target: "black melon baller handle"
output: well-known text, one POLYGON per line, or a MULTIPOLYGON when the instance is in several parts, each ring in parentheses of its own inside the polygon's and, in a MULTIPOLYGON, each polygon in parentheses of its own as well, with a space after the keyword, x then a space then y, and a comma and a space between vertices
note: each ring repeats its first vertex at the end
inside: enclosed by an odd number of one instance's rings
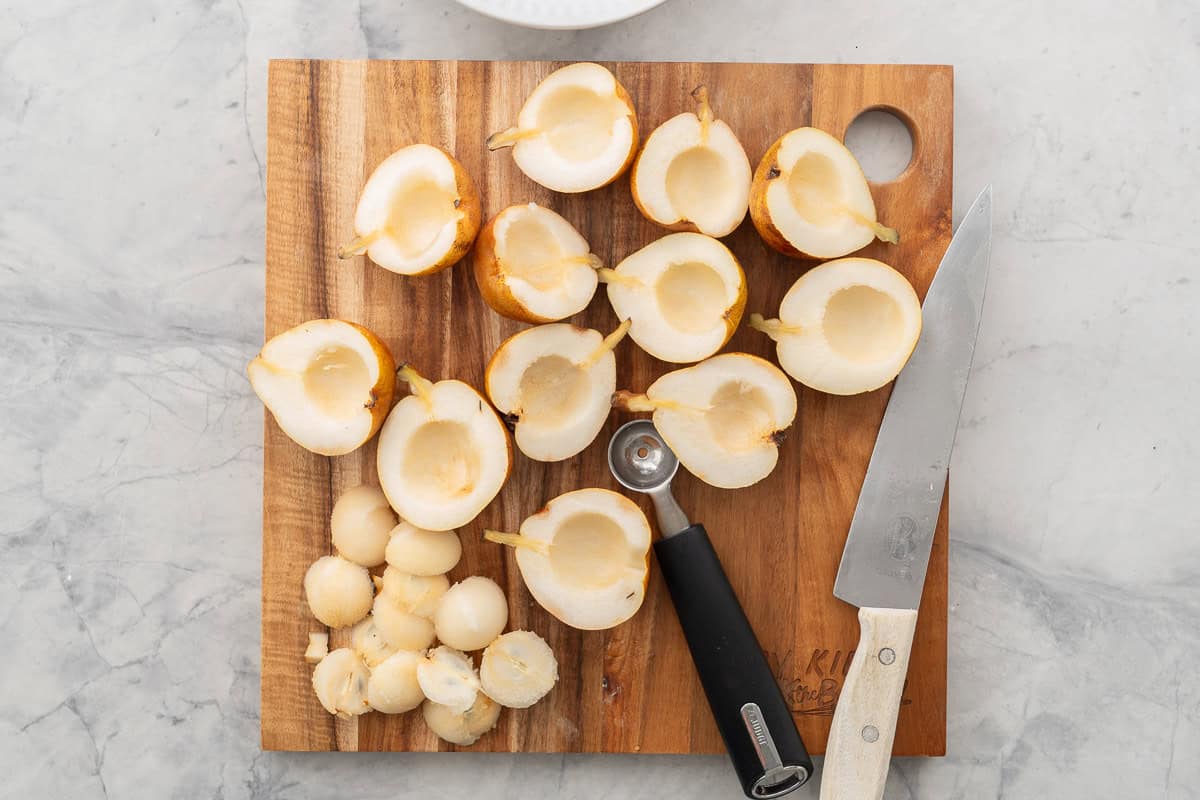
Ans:
POLYGON ((714 717, 747 798, 761 799, 782 796, 804 784, 812 773, 812 762, 796 728, 794 720, 750 624, 730 584, 703 526, 695 523, 678 533, 658 539, 653 546, 714 717))

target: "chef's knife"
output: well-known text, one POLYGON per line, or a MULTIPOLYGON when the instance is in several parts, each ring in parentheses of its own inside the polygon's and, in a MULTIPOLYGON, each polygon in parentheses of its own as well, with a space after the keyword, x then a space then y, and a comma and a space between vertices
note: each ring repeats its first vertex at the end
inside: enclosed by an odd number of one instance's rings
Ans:
POLYGON ((948 465, 975 346, 990 259, 991 186, 980 193, 955 233, 923 303, 923 331, 910 360, 897 379, 881 425, 847 539, 834 588, 836 597, 859 607, 860 639, 837 702, 825 758, 820 797, 824 800, 878 800, 883 794, 921 596, 946 480, 948 465))

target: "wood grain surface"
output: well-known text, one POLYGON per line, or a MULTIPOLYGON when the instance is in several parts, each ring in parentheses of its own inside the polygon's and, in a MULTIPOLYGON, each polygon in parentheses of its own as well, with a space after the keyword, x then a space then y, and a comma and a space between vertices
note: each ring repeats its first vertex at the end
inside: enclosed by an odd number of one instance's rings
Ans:
MULTIPOLYGON (((609 265, 667 232, 640 217, 631 200, 627 176, 598 192, 560 196, 534 184, 516 168, 508 152, 487 153, 485 136, 513 123, 524 97, 559 64, 546 62, 374 62, 272 61, 269 78, 265 336, 314 318, 339 317, 365 325, 386 340, 398 361, 409 361, 431 379, 459 378, 479 387, 493 348, 523 325, 499 317, 482 302, 466 263, 430 277, 402 278, 359 258, 340 263, 335 250, 353 237, 351 222, 358 191, 370 170, 398 147, 425 141, 453 152, 480 186, 486 219, 510 204, 534 201, 565 215, 609 265)), ((772 476, 752 488, 731 491, 709 488, 682 471, 674 485, 681 506, 706 526, 789 701, 809 750, 823 753, 836 696, 859 636, 855 609, 831 596, 837 565, 890 388, 855 397, 830 397, 799 387, 800 412, 772 476)), ((509 552, 480 538, 484 526, 512 530, 556 494, 590 485, 618 489, 605 466, 606 439, 629 415, 614 413, 600 437, 580 457, 548 466, 516 455, 511 478, 497 499, 461 534, 465 555, 450 577, 485 574, 507 588, 511 628, 533 629, 548 641, 559 658, 560 682, 544 701, 524 711, 505 710, 498 727, 470 749, 485 751, 711 753, 723 749, 659 573, 653 570, 644 607, 631 621, 607 632, 569 630, 532 603, 509 552)), ((706 84, 716 113, 736 131, 754 165, 777 135, 810 124, 840 137, 861 111, 884 107, 906 120, 915 137, 913 163, 896 181, 872 187, 881 220, 902 232, 900 246, 874 244, 862 252, 897 267, 924 294, 951 235, 953 81, 950 67, 769 64, 607 63, 634 97, 643 137, 669 117, 694 107, 689 92, 706 84)), ((346 457, 315 457, 287 439, 268 415, 265 434, 263 536, 262 747, 283 750, 455 750, 428 732, 418 713, 337 721, 321 709, 311 689, 311 669, 302 658, 309 632, 324 629, 308 612, 301 585, 307 565, 330 550, 329 516, 334 499, 348 487, 375 480, 375 442, 346 457)), ((947 569, 945 506, 935 539, 893 752, 900 755, 939 755, 945 752, 947 569)), ((725 240, 745 267, 749 283, 748 310, 774 315, 787 288, 811 263, 787 259, 764 246, 748 220, 725 240)), ((642 390, 670 368, 626 342, 616 350, 619 387, 642 390)), ((587 310, 570 321, 608 332, 617 324, 602 288, 587 310)), ((774 358, 774 346, 766 337, 743 327, 725 349, 774 358)))

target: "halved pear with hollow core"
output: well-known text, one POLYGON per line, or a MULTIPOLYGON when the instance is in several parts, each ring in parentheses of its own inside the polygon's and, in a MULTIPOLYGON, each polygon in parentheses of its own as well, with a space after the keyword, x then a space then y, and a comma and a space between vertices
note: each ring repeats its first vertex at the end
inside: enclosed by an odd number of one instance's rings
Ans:
POLYGON ((509 206, 486 223, 477 240, 471 257, 477 284, 484 299, 497 313, 515 320, 533 323, 548 322, 566 318, 584 309, 592 299, 598 284, 597 270, 601 262, 590 250, 588 243, 568 221, 553 211, 533 203, 509 206))
POLYGON ((796 393, 786 375, 770 362, 749 354, 732 353, 715 356, 695 366, 667 373, 654 382, 643 396, 620 391, 614 396, 613 405, 631 411, 652 411, 654 425, 685 468, 702 481, 720 488, 737 488, 755 484, 770 474, 778 461, 778 448, 797 411, 796 393))
POLYGON ((720 238, 734 231, 746 216, 751 186, 751 167, 744 148, 726 122, 714 119, 706 88, 701 86, 692 93, 699 103, 697 112, 685 112, 666 121, 651 133, 636 160, 631 173, 631 191, 634 202, 643 215, 652 221, 673 230, 697 232, 720 238))
POLYGON ((489 362, 485 375, 485 387, 489 397, 500 412, 516 419, 514 438, 519 449, 532 459, 547 462, 560 461, 578 454, 597 437, 609 415, 611 395, 615 388, 616 364, 612 350, 628 330, 628 321, 606 338, 597 331, 566 324, 548 324, 521 331, 502 343, 489 362))
POLYGON ((583 62, 567 66, 553 72, 537 85, 520 110, 516 126, 490 136, 486 145, 492 150, 512 146, 514 160, 523 173, 537 183, 554 191, 572 193, 588 191, 608 184, 621 175, 633 160, 638 144, 636 113, 629 94, 610 71, 598 64, 583 62))
POLYGON ((777 344, 777 357, 784 370, 802 384, 830 394, 849 395, 875 390, 892 380, 904 366, 917 343, 922 327, 921 304, 912 286, 902 274, 880 261, 863 258, 847 258, 824 263, 803 274, 791 287, 781 303, 778 319, 766 320, 756 314, 751 316, 751 326, 768 334, 777 344))
POLYGON ((479 230, 482 215, 479 195, 474 183, 458 161, 441 149, 427 144, 415 144, 400 149, 383 161, 372 173, 362 190, 354 216, 355 239, 339 249, 338 257, 349 258, 364 253, 379 266, 401 275, 421 275, 436 272, 452 265, 467 253, 479 230))
POLYGON ((462 382, 448 379, 433 384, 406 365, 398 373, 414 393, 399 401, 383 426, 378 446, 377 469, 381 486, 391 505, 403 519, 420 528, 437 532, 467 525, 496 496, 507 477, 511 464, 511 446, 507 431, 491 406, 475 389, 462 382))
POLYGON ((726 246, 714 238, 699 233, 676 233, 664 236, 625 258, 612 273, 605 275, 608 297, 618 318, 633 321, 628 335, 646 352, 664 361, 679 363, 699 361, 718 351, 732 335, 740 321, 746 298, 746 279, 738 260, 726 246))
POLYGON ((335 319, 320 319, 307 322, 272 337, 247 367, 247 374, 252 387, 286 435, 305 449, 323 455, 342 455, 353 451, 370 439, 381 426, 391 407, 395 385, 395 363, 386 345, 369 330, 353 323, 335 319))
POLYGON ((569 492, 552 499, 542 510, 525 520, 517 534, 485 530, 486 539, 514 547, 517 563, 529 592, 544 609, 569 626, 584 630, 608 629, 628 620, 643 603, 648 572, 648 554, 651 538, 650 525, 640 508, 626 497, 606 489, 590 488, 569 492))
POLYGON ((876 238, 893 244, 898 242, 898 232, 877 222, 875 205, 866 179, 857 160, 839 140, 819 129, 808 127, 790 131, 778 139, 762 158, 755 172, 750 194, 750 213, 755 226, 766 243, 786 255, 825 259, 839 257, 863 248, 876 238))

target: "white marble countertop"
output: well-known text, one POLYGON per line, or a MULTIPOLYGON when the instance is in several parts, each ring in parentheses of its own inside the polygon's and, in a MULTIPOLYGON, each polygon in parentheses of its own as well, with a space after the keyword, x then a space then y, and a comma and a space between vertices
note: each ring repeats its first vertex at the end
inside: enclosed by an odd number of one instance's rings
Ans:
POLYGON ((723 757, 274 754, 258 750, 261 410, 242 374, 262 335, 266 58, 278 56, 949 62, 956 66, 956 207, 960 214, 983 183, 994 183, 997 207, 990 292, 953 466, 948 757, 895 762, 888 798, 1200 798, 1200 326, 1200 210, 1200 9, 1193 0, 1033 3, 914 0, 726 2, 675 0, 636 20, 588 33, 546 33, 507 28, 443 0, 109 0, 9 0, 0 7, 0 516, 0 714, 0 798, 127 798, 738 797, 723 757))

